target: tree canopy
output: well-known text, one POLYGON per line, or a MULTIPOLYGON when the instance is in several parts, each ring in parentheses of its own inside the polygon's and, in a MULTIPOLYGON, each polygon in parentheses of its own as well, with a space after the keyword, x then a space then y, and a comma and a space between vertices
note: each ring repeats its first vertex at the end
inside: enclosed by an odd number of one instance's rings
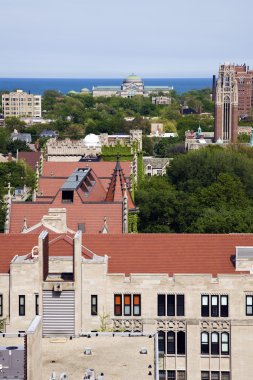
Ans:
POLYGON ((253 167, 252 148, 240 148, 230 147, 226 148, 210 147, 197 151, 193 151, 183 155, 175 156, 168 169, 167 174, 164 178, 157 177, 147 178, 141 183, 136 194, 136 202, 140 209, 139 218, 139 231, 146 232, 154 232, 206 233, 253 232, 253 167))

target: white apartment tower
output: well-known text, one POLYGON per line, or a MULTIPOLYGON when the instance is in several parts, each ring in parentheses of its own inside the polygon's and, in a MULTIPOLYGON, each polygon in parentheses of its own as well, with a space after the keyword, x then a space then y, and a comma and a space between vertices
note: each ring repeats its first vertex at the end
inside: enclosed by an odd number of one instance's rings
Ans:
POLYGON ((11 92, 8 94, 2 94, 2 105, 4 117, 20 117, 24 116, 28 117, 39 118, 41 117, 41 96, 39 95, 28 94, 22 90, 18 90, 15 92, 11 92))

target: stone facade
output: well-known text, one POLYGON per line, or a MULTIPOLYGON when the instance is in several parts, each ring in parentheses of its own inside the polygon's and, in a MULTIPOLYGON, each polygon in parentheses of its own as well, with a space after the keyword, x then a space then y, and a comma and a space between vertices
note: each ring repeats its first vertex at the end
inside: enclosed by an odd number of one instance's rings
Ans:
POLYGON ((41 118, 41 96, 37 95, 29 94, 20 90, 15 91, 17 92, 12 92, 8 94, 2 94, 2 105, 4 117, 9 117, 13 116, 18 117, 23 116, 28 117, 41 118))
POLYGON ((95 158, 101 155, 102 147, 114 147, 118 144, 122 146, 133 147, 133 144, 137 143, 137 150, 140 151, 142 150, 142 130, 130 130, 129 135, 108 135, 107 133, 103 133, 99 135, 89 134, 84 139, 78 140, 69 140, 71 139, 60 140, 53 138, 48 140, 46 146, 46 160, 49 161, 58 161, 56 162, 73 161, 71 162, 79 161, 84 158, 95 158))
MULTIPOLYGON (((74 316, 75 320, 73 336, 85 332, 101 330, 101 316, 104 317, 106 330, 134 332, 147 334, 159 332, 160 337, 172 331, 177 338, 181 332, 185 338, 185 348, 183 353, 167 353, 169 343, 164 343, 167 348, 162 355, 163 343, 160 339, 160 348, 159 364, 161 379, 165 371, 180 371, 183 379, 194 380, 201 378, 201 372, 216 372, 230 376, 223 379, 236 378, 246 380, 253 369, 251 357, 253 346, 251 336, 253 332, 253 311, 246 297, 253 297, 252 258, 252 248, 248 246, 246 256, 237 248, 235 263, 236 274, 220 274, 216 275, 196 273, 189 274, 141 273, 129 274, 108 272, 109 256, 99 256, 85 247, 85 236, 82 244, 82 237, 80 232, 75 235, 73 243, 74 251, 73 258, 61 257, 57 259, 50 257, 48 266, 48 235, 43 232, 39 238, 38 246, 32 255, 15 257, 12 261, 9 275, 0 275, 1 291, 4 295, 4 315, 7 319, 6 331, 10 332, 27 329, 36 312, 36 294, 39 298, 38 313, 43 316, 43 324, 45 320, 44 291, 51 291, 60 297, 65 292, 73 291, 75 296, 74 316), (218 349, 213 353, 203 353, 201 333, 208 333, 211 340, 214 333, 218 333, 218 346, 209 341, 210 347, 218 349), (163 296, 168 309, 169 300, 168 296, 175 296, 174 311, 169 315, 159 309, 158 300, 159 295, 163 296), (129 308, 125 306, 123 301, 121 315, 116 315, 115 295, 130 296, 129 308), (25 315, 21 316, 18 304, 20 294, 25 296, 25 315), (203 295, 210 300, 208 315, 203 316, 203 295), (134 295, 140 295, 139 309, 135 309, 134 295), (183 296, 183 308, 179 309, 177 296, 183 296), (64 280, 63 273, 69 273, 69 279, 64 280), (96 296, 96 303, 91 303, 92 296, 96 296), (90 255, 83 257, 83 249, 90 255), (228 343, 224 342, 222 337, 228 337, 228 343), (226 298, 224 315, 224 302, 226 298)), ((62 314, 59 318, 59 324, 64 319, 62 314)), ((49 334, 43 329, 43 335, 49 334)), ((60 334, 56 330, 54 335, 60 334)), ((63 330, 60 335, 65 335, 63 330)), ((182 262, 182 273, 184 267, 182 262)))

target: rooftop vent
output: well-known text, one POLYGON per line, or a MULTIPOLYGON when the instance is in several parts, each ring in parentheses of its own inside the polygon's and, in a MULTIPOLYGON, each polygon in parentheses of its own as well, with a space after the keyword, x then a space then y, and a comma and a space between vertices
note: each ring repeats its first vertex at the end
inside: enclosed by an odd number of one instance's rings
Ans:
POLYGON ((236 247, 236 270, 239 271, 248 271, 253 272, 253 247, 236 247))
POLYGON ((84 355, 92 355, 92 349, 87 347, 85 348, 84 349, 84 355))
POLYGON ((147 354, 147 348, 146 347, 142 347, 140 350, 140 354, 147 354))

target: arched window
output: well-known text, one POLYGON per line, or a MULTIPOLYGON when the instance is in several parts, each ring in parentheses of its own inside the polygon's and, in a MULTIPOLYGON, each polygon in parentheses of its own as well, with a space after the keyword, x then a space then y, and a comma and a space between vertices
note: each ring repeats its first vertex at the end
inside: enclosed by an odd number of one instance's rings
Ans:
POLYGON ((185 332, 181 331, 180 330, 177 334, 177 354, 180 355, 185 355, 185 332))
POLYGON ((229 334, 225 332, 221 334, 221 354, 224 355, 228 355, 229 353, 229 334))
POLYGON ((201 354, 209 354, 209 334, 206 332, 202 332, 201 335, 201 354))
POLYGON ((170 330, 167 334, 167 354, 175 354, 175 332, 171 331, 170 330))
POLYGON ((158 348, 159 354, 164 354, 165 352, 165 332, 163 331, 159 331, 158 334, 158 348))
POLYGON ((213 332, 211 335, 211 354, 214 355, 219 355, 219 334, 217 332, 213 332))

